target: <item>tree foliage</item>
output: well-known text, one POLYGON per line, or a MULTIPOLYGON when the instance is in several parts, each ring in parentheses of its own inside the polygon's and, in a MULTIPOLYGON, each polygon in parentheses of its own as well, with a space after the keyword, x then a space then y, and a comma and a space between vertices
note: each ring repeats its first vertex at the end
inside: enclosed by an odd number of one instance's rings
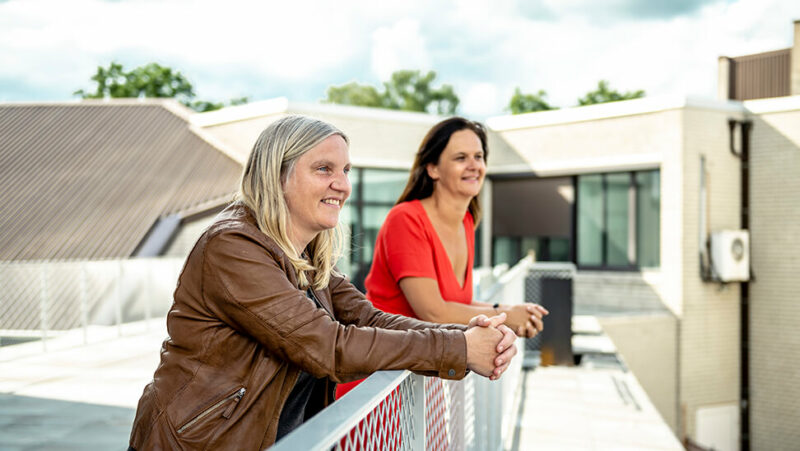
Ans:
MULTIPOLYGON (((180 72, 156 63, 150 63, 126 72, 121 64, 112 61, 107 69, 99 65, 96 72, 90 79, 97 84, 93 92, 88 92, 81 89, 73 93, 85 99, 98 98, 174 98, 188 107, 200 112, 215 110, 224 107, 226 103, 201 100, 195 99, 194 88, 187 78, 180 72)), ((228 104, 233 105, 247 103, 247 97, 232 99, 228 104)))
POLYGON ((509 102, 508 110, 510 110, 512 114, 518 114, 539 111, 543 111, 557 109, 557 107, 552 106, 544 99, 547 95, 544 90, 540 90, 536 93, 530 94, 523 94, 518 86, 509 102))
POLYGON ((578 99, 579 105, 581 106, 625 100, 635 99, 644 97, 645 93, 643 90, 631 91, 623 93, 610 89, 608 81, 604 80, 600 80, 596 90, 588 92, 584 97, 578 99))
POLYGON ((436 74, 433 70, 423 74, 417 70, 401 70, 393 73, 388 81, 384 82, 382 92, 370 85, 364 85, 354 82, 339 86, 332 86, 328 88, 326 102, 332 103, 411 111, 445 114, 454 114, 459 104, 459 99, 451 85, 444 84, 437 88, 432 87, 436 74))

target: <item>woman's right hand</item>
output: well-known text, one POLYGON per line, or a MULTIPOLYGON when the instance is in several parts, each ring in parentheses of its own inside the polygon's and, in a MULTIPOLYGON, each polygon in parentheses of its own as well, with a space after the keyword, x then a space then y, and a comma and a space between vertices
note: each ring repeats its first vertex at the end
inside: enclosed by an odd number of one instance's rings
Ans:
POLYGON ((498 344, 503 339, 503 334, 496 327, 471 327, 464 333, 467 344, 467 367, 481 376, 488 377, 492 376, 495 368, 495 359, 499 354, 496 349, 498 344))
POLYGON ((543 324, 542 317, 550 313, 538 304, 524 303, 523 304, 509 305, 503 306, 503 310, 507 315, 506 323, 518 336, 526 338, 532 338, 543 330, 543 324))

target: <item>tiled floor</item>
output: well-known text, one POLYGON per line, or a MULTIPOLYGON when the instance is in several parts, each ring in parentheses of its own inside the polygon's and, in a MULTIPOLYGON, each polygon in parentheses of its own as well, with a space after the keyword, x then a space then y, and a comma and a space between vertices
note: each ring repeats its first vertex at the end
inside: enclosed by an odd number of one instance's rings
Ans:
MULTIPOLYGON (((136 405, 143 388, 149 382, 158 363, 160 346, 166 332, 163 319, 145 323, 126 325, 121 338, 117 327, 91 331, 89 345, 81 345, 83 334, 56 338, 48 341, 48 352, 43 352, 41 343, 33 342, 0 348, 0 451, 59 450, 125 450, 136 405)), ((523 404, 514 442, 519 450, 623 450, 627 449, 678 450, 682 447, 655 410, 632 374, 603 360, 597 365, 591 365, 591 359, 584 358, 582 366, 538 368, 526 374, 523 404)), ((609 345, 600 332, 593 330, 585 344, 586 349, 596 347, 598 352, 607 353, 609 345)))
POLYGON ((136 405, 143 388, 151 379, 158 362, 160 345, 166 335, 163 319, 150 322, 149 332, 144 324, 131 325, 124 331, 127 335, 119 338, 117 329, 93 330, 92 340, 103 340, 94 344, 75 346, 77 337, 58 337, 48 342, 48 352, 42 352, 42 343, 34 342, 0 348, 0 451, 53 450, 125 450, 136 405))

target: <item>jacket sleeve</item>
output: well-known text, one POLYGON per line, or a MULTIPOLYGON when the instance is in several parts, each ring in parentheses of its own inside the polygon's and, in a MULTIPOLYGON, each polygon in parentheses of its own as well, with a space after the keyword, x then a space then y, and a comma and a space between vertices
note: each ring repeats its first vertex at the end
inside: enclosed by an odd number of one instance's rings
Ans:
POLYGON ((291 283, 275 256, 261 242, 245 232, 227 231, 209 238, 205 248, 203 268, 203 296, 208 309, 225 323, 240 333, 248 335, 265 347, 273 355, 297 366, 316 377, 327 377, 336 382, 344 382, 364 377, 378 370, 404 369, 450 379, 462 378, 466 373, 466 340, 463 331, 429 328, 414 330, 391 330, 375 327, 346 326, 336 321, 291 283))
POLYGON ((364 326, 377 327, 396 330, 418 330, 432 328, 458 330, 465 331, 468 327, 457 324, 444 324, 427 322, 404 316, 386 313, 374 307, 371 302, 365 299, 364 295, 345 278, 335 274, 331 276, 329 285, 336 318, 343 323, 364 326))

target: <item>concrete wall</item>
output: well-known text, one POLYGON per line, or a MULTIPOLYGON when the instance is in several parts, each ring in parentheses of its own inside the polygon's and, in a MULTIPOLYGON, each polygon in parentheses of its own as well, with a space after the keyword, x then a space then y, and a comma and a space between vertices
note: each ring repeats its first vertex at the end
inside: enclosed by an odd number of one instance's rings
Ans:
POLYGON ((677 343, 678 321, 671 313, 613 316, 599 316, 598 319, 604 331, 614 343, 623 360, 639 381, 650 399, 665 421, 674 432, 678 433, 679 415, 677 396, 677 343))
MULTIPOLYGON (((679 335, 679 397, 683 417, 681 426, 684 434, 696 439, 696 412, 699 407, 739 402, 739 283, 725 284, 702 282, 699 269, 700 203, 700 156, 705 155, 707 169, 708 209, 707 223, 711 231, 740 228, 740 160, 729 152, 729 118, 742 118, 742 112, 687 108, 684 113, 684 145, 682 165, 683 183, 673 188, 683 190, 682 239, 678 241, 664 241, 673 245, 680 243, 682 261, 683 311, 679 335)), ((664 182, 664 189, 672 189, 664 182)))
MULTIPOLYGON (((781 450, 796 449, 800 440, 800 334, 800 278, 797 273, 800 268, 800 97, 787 99, 791 109, 781 112, 760 114, 753 117, 751 161, 751 265, 756 278, 750 285, 750 389, 751 443, 754 450, 781 450)), ((767 101, 752 101, 747 106, 755 107, 767 101)))

